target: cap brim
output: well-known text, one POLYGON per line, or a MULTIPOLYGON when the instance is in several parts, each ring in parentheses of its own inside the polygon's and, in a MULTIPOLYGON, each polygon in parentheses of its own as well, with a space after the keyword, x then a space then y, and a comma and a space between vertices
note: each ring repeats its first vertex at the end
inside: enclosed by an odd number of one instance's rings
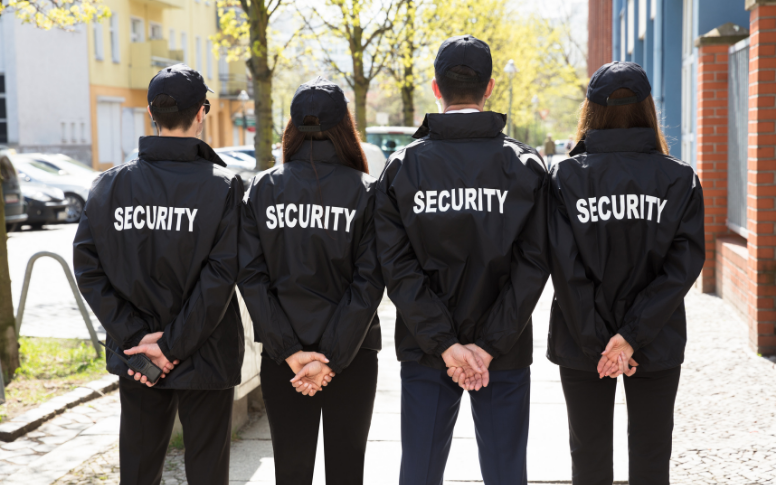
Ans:
POLYGON ((205 85, 206 88, 208 92, 214 93, 214 89, 213 91, 209 86, 205 85))

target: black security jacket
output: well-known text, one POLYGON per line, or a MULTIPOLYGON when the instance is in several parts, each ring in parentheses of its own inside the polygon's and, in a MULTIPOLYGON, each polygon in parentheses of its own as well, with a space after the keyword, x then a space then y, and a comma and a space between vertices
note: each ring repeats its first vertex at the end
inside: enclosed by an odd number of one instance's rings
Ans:
POLYGON ((571 153, 572 157, 552 167, 549 203, 549 238, 552 249, 552 277, 555 290, 548 342, 548 359, 561 366, 595 372, 601 353, 612 336, 619 332, 635 349, 633 357, 642 372, 674 368, 683 362, 686 339, 686 322, 683 298, 700 273, 705 259, 703 194, 697 176, 688 164, 656 151, 655 131, 648 128, 593 130, 571 153))
POLYGON ((339 373, 348 366, 361 348, 381 350, 381 331, 376 311, 385 289, 376 254, 374 219, 375 181, 373 177, 344 165, 338 158, 331 140, 306 142, 287 162, 256 176, 243 203, 242 227, 239 256, 241 269, 238 284, 254 323, 256 340, 262 342, 266 353, 279 364, 298 350, 316 350, 329 357, 331 369, 339 373))
MULTIPOLYGON (((94 183, 74 240, 74 269, 79 288, 108 334, 107 345, 117 351, 135 346, 146 333, 164 331, 158 345, 169 360, 180 360, 180 364, 155 386, 162 388, 211 390, 230 388, 240 383, 244 350, 243 329, 235 291, 240 207, 243 191, 241 184, 207 144, 195 138, 140 137, 139 159, 106 171, 94 183)), ((110 352, 107 358, 108 371, 127 378, 127 366, 110 352)))
POLYGON ((392 155, 378 183, 377 210, 378 249, 389 296, 397 307, 395 342, 398 359, 441 369, 445 368, 441 354, 454 343, 476 343, 494 357, 490 370, 523 368, 532 364, 532 334, 531 315, 549 275, 546 238, 546 193, 548 178, 544 163, 533 149, 502 134, 507 116, 492 112, 448 114, 429 114, 415 136, 419 140, 392 155))

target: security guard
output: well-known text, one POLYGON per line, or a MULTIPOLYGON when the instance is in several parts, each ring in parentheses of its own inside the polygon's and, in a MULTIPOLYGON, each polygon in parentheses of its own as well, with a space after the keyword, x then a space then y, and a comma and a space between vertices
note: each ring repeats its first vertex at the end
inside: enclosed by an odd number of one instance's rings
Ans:
POLYGON ((395 344, 401 365, 402 391, 402 446, 400 485, 441 484, 463 388, 470 390, 482 473, 487 485, 527 483, 526 458, 532 354, 532 328, 531 315, 549 275, 546 248, 546 194, 548 178, 543 161, 532 148, 503 134, 507 116, 482 110, 494 87, 490 46, 469 34, 443 41, 436 57, 433 90, 444 109, 444 114, 428 114, 415 136, 418 140, 392 155, 379 181, 377 199, 378 249, 389 296, 397 307, 395 344))
POLYGON ((705 260, 703 191, 691 165, 671 157, 659 124, 646 73, 636 63, 616 62, 604 65, 592 76, 579 120, 578 143, 569 158, 552 167, 549 209, 549 237, 552 250, 552 278, 556 294, 552 306, 547 357, 559 366, 568 412, 574 485, 611 485, 613 478, 612 453, 613 412, 616 382, 613 378, 623 372, 628 411, 630 485, 668 485, 674 405, 687 336, 683 298, 700 273, 705 260))
POLYGON ((363 484, 364 460, 377 384, 377 353, 381 348, 381 331, 376 311, 385 289, 377 257, 374 221, 375 179, 368 174, 366 159, 342 89, 320 77, 299 87, 291 103, 291 116, 283 135, 283 163, 259 175, 253 181, 243 205, 239 286, 253 319, 256 339, 263 343, 261 382, 270 426, 277 485, 312 484, 320 419, 323 414, 327 484, 363 484))
POLYGON ((119 385, 121 402, 120 455, 121 484, 160 484, 166 452, 177 410, 183 426, 187 478, 190 484, 228 484, 233 387, 240 383, 244 346, 242 324, 235 292, 240 206, 243 192, 242 185, 207 144, 199 139, 209 107, 206 95, 209 90, 199 72, 181 64, 161 70, 151 81, 148 90, 149 113, 160 129, 160 136, 140 137, 138 159, 107 171, 94 183, 74 240, 74 269, 80 290, 106 330, 108 348, 128 356, 142 353, 167 374, 155 384, 130 370, 113 352, 107 356, 108 371, 121 377, 119 385))

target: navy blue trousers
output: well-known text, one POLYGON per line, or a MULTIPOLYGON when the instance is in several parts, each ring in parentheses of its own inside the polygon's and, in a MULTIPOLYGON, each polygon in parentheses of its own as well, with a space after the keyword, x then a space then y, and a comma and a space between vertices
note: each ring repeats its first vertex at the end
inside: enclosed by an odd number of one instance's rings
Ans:
MULTIPOLYGON (((401 406, 402 459, 399 485, 442 485, 445 468, 452 442, 454 426, 458 416, 463 390, 448 377, 446 371, 433 369, 414 362, 403 362, 401 370, 402 385, 401 406)), ((521 485, 527 483, 526 452, 529 424, 530 368, 490 372, 490 385, 478 391, 471 391, 470 396, 478 446, 481 471, 486 485, 521 485)))

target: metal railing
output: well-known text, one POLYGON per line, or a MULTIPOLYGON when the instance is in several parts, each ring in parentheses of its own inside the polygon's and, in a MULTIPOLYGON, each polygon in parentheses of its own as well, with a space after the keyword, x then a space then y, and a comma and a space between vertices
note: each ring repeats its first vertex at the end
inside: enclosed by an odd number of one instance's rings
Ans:
POLYGON ((19 336, 31 277, 34 264, 37 260, 43 257, 50 257, 59 262, 62 267, 70 285, 72 292, 90 335, 90 338, 94 347, 98 358, 102 355, 97 335, 92 324, 88 313, 77 287, 72 273, 67 263, 62 256, 51 252, 43 251, 35 254, 31 257, 27 265, 15 323, 15 328, 17 337, 19 336))
POLYGON ((748 172, 748 128, 749 96, 749 39, 745 39, 730 47, 729 51, 728 98, 728 199, 727 225, 730 229, 744 237, 748 237, 747 226, 747 194, 748 172))
POLYGON ((242 90, 246 90, 250 97, 253 98, 253 84, 247 75, 225 73, 219 74, 220 88, 220 96, 226 98, 236 98, 242 90))

